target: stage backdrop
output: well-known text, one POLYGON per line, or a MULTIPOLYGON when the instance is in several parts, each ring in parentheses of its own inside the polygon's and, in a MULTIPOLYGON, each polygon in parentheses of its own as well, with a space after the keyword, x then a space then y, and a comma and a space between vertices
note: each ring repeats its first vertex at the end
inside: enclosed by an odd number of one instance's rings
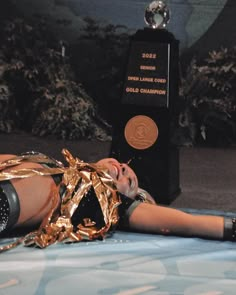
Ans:
MULTIPOLYGON (((70 63, 71 68, 69 72, 73 73, 73 78, 100 107, 99 111, 102 118, 112 126, 112 119, 115 114, 112 105, 120 101, 127 58, 127 53, 130 36, 146 26, 144 20, 144 10, 151 1, 127 0, 40 0, 11 0, 0 3, 0 15, 2 20, 9 19, 14 25, 8 27, 4 32, 11 32, 11 38, 5 39, 14 42, 17 38, 21 39, 15 46, 22 46, 20 52, 10 60, 21 57, 21 62, 25 65, 24 51, 31 51, 34 58, 38 55, 38 51, 34 52, 30 39, 34 36, 34 43, 38 46, 44 42, 45 47, 49 47, 49 33, 58 40, 58 50, 62 56, 66 57, 61 65, 66 62, 70 63), (19 24, 19 18, 25 21, 24 33, 19 24), (40 20, 41 26, 36 27, 36 22, 40 20), (46 44, 42 37, 48 38, 46 44)), ((235 0, 167 0, 171 13, 171 19, 167 28, 179 40, 180 54, 180 100, 176 110, 176 117, 178 124, 173 140, 178 144, 192 145, 198 143, 205 143, 214 145, 235 143, 236 91, 235 87, 236 49, 235 45, 236 35, 235 24, 236 4, 235 0)), ((91 137, 99 137, 108 138, 100 130, 95 134, 89 130, 78 132, 67 132, 75 128, 79 131, 81 120, 74 122, 64 131, 65 121, 62 127, 56 117, 52 121, 58 122, 58 130, 63 130, 62 134, 56 134, 68 138, 79 138, 89 133, 91 137)), ((29 118, 29 113, 25 114, 25 106, 30 100, 33 107, 40 102, 31 102, 32 98, 39 97, 32 92, 33 87, 18 89, 14 97, 22 96, 16 105, 24 105, 24 112, 17 110, 21 121, 24 117, 29 118), (31 92, 28 100, 27 95, 26 91, 31 92)), ((36 134, 49 134, 57 130, 54 125, 50 125, 48 120, 31 128, 32 122, 27 121, 25 125, 36 134), (51 126, 50 130, 46 130, 47 126, 51 126)), ((12 91, 16 91, 15 82, 11 75, 7 75, 11 80, 4 89, 9 86, 12 91)), ((87 111, 89 121, 94 110, 87 111)), ((34 121, 39 115, 33 112, 32 117, 34 121)), ((22 77, 26 76, 32 69, 27 69, 22 77)), ((8 56, 4 60, 13 52, 7 51, 7 44, 5 48, 8 56)), ((93 124, 86 123, 89 127, 94 129, 93 124)), ((45 119, 40 117, 37 121, 41 122, 45 119)), ((18 81, 18 86, 22 85, 22 81, 18 81)), ((56 61, 48 60, 45 64, 56 61)), ((11 130, 11 123, 6 127, 11 130)), ((45 80, 41 79, 37 85, 45 80)), ((82 95, 80 89, 76 91, 82 95)), ((63 103, 64 110, 67 103, 63 103)))
MULTIPOLYGON (((236 10, 236 4, 234 0, 167 0, 166 2, 170 8, 171 14, 171 20, 167 28, 180 40, 180 45, 181 49, 186 49, 197 48, 202 52, 222 46, 230 46, 235 45, 235 41, 236 33, 234 27, 235 22, 234 17, 236 10)), ((58 19, 63 19, 71 21, 71 25, 65 30, 62 29, 63 26, 57 23, 58 31, 64 38, 76 38, 79 34, 84 17, 89 17, 107 24, 123 25, 130 29, 136 30, 144 27, 144 11, 146 7, 151 1, 127 0, 122 0, 118 1, 114 0, 89 0, 44 0, 40 1, 34 0, 11 0, 17 7, 27 15, 40 14, 44 14, 49 16, 56 21, 58 19)))

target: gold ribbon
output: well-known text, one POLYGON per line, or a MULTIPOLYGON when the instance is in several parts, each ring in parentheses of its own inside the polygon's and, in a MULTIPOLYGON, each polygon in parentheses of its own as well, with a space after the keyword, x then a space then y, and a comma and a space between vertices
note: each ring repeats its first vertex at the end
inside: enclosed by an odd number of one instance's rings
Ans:
POLYGON ((83 240, 93 240, 99 238, 104 238, 108 232, 115 227, 118 222, 118 207, 120 203, 120 199, 113 180, 107 172, 96 166, 96 164, 89 164, 82 161, 78 158, 74 158, 67 149, 63 149, 62 153, 70 166, 64 167, 61 163, 44 155, 38 154, 19 156, 9 160, 0 163, 0 181, 21 178, 31 177, 37 175, 43 176, 48 175, 63 174, 62 181, 56 190, 51 191, 52 204, 52 208, 44 218, 38 230, 31 232, 24 237, 12 244, 0 247, 0 252, 10 249, 22 243, 26 246, 36 246, 44 248, 57 242, 77 242, 83 240), (104 218, 104 225, 101 229, 96 226, 96 220, 84 219, 83 224, 78 224, 76 228, 72 225, 71 218, 80 204, 81 200, 86 197, 88 193, 93 187, 94 191, 104 218), (17 166, 26 161, 40 163, 56 163, 58 167, 54 168, 38 168, 12 169, 8 171, 3 170, 7 168, 17 166), (65 190, 63 194, 61 204, 58 211, 57 204, 59 190, 61 185, 65 186, 65 190))

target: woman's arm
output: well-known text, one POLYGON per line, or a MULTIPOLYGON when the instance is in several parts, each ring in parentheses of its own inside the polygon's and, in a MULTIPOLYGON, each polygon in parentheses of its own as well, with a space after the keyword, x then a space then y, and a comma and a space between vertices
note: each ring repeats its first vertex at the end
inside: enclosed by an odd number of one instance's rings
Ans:
POLYGON ((224 218, 219 216, 197 215, 192 215, 176 209, 154 205, 146 203, 141 203, 132 213, 129 219, 129 225, 130 229, 142 232, 150 233, 154 233, 167 235, 190 236, 204 238, 222 239, 224 232, 224 218))

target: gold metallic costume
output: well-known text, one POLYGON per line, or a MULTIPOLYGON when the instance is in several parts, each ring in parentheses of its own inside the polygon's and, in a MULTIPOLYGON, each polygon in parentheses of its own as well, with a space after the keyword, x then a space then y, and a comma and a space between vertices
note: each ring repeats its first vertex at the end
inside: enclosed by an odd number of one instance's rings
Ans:
POLYGON ((68 164, 67 168, 61 163, 42 154, 27 154, 10 159, 0 163, 0 181, 21 178, 31 177, 37 175, 43 176, 50 175, 62 175, 62 180, 55 190, 51 191, 51 196, 53 205, 51 209, 43 220, 38 230, 31 232, 22 238, 19 238, 15 243, 1 247, 0 252, 14 247, 22 243, 26 246, 34 245, 43 248, 57 242, 76 242, 84 240, 91 240, 99 238, 104 238, 108 231, 114 229, 118 222, 118 207, 121 202, 120 198, 113 181, 107 172, 96 166, 96 164, 89 164, 82 161, 78 158, 74 158, 67 149, 63 149, 62 152, 68 164), (82 223, 73 226, 71 219, 76 210, 80 205, 82 199, 87 197, 90 191, 93 190, 98 201, 104 220, 104 225, 100 229, 97 225, 97 221, 90 218, 84 218, 82 223), (26 161, 37 163, 56 163, 58 167, 54 168, 43 167, 41 168, 35 168, 13 169, 18 165, 26 161), (61 197, 61 203, 59 208, 57 203, 59 191, 62 186, 65 188, 61 197), (10 167, 7 171, 3 171, 10 167))

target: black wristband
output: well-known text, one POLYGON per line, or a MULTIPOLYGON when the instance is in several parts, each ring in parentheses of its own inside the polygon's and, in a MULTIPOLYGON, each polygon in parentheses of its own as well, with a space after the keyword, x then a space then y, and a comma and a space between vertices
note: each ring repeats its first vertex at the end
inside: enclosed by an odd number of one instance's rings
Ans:
POLYGON ((223 239, 226 240, 232 241, 236 241, 236 218, 232 218, 226 217, 224 219, 224 228, 223 239))
POLYGON ((17 223, 20 213, 20 204, 17 192, 10 181, 6 180, 7 181, 1 181, 0 184, 0 194, 2 202, 5 202, 5 208, 7 208, 7 210, 5 210, 5 214, 8 213, 7 222, 6 227, 5 225, 5 230, 7 230, 12 227, 17 223))

